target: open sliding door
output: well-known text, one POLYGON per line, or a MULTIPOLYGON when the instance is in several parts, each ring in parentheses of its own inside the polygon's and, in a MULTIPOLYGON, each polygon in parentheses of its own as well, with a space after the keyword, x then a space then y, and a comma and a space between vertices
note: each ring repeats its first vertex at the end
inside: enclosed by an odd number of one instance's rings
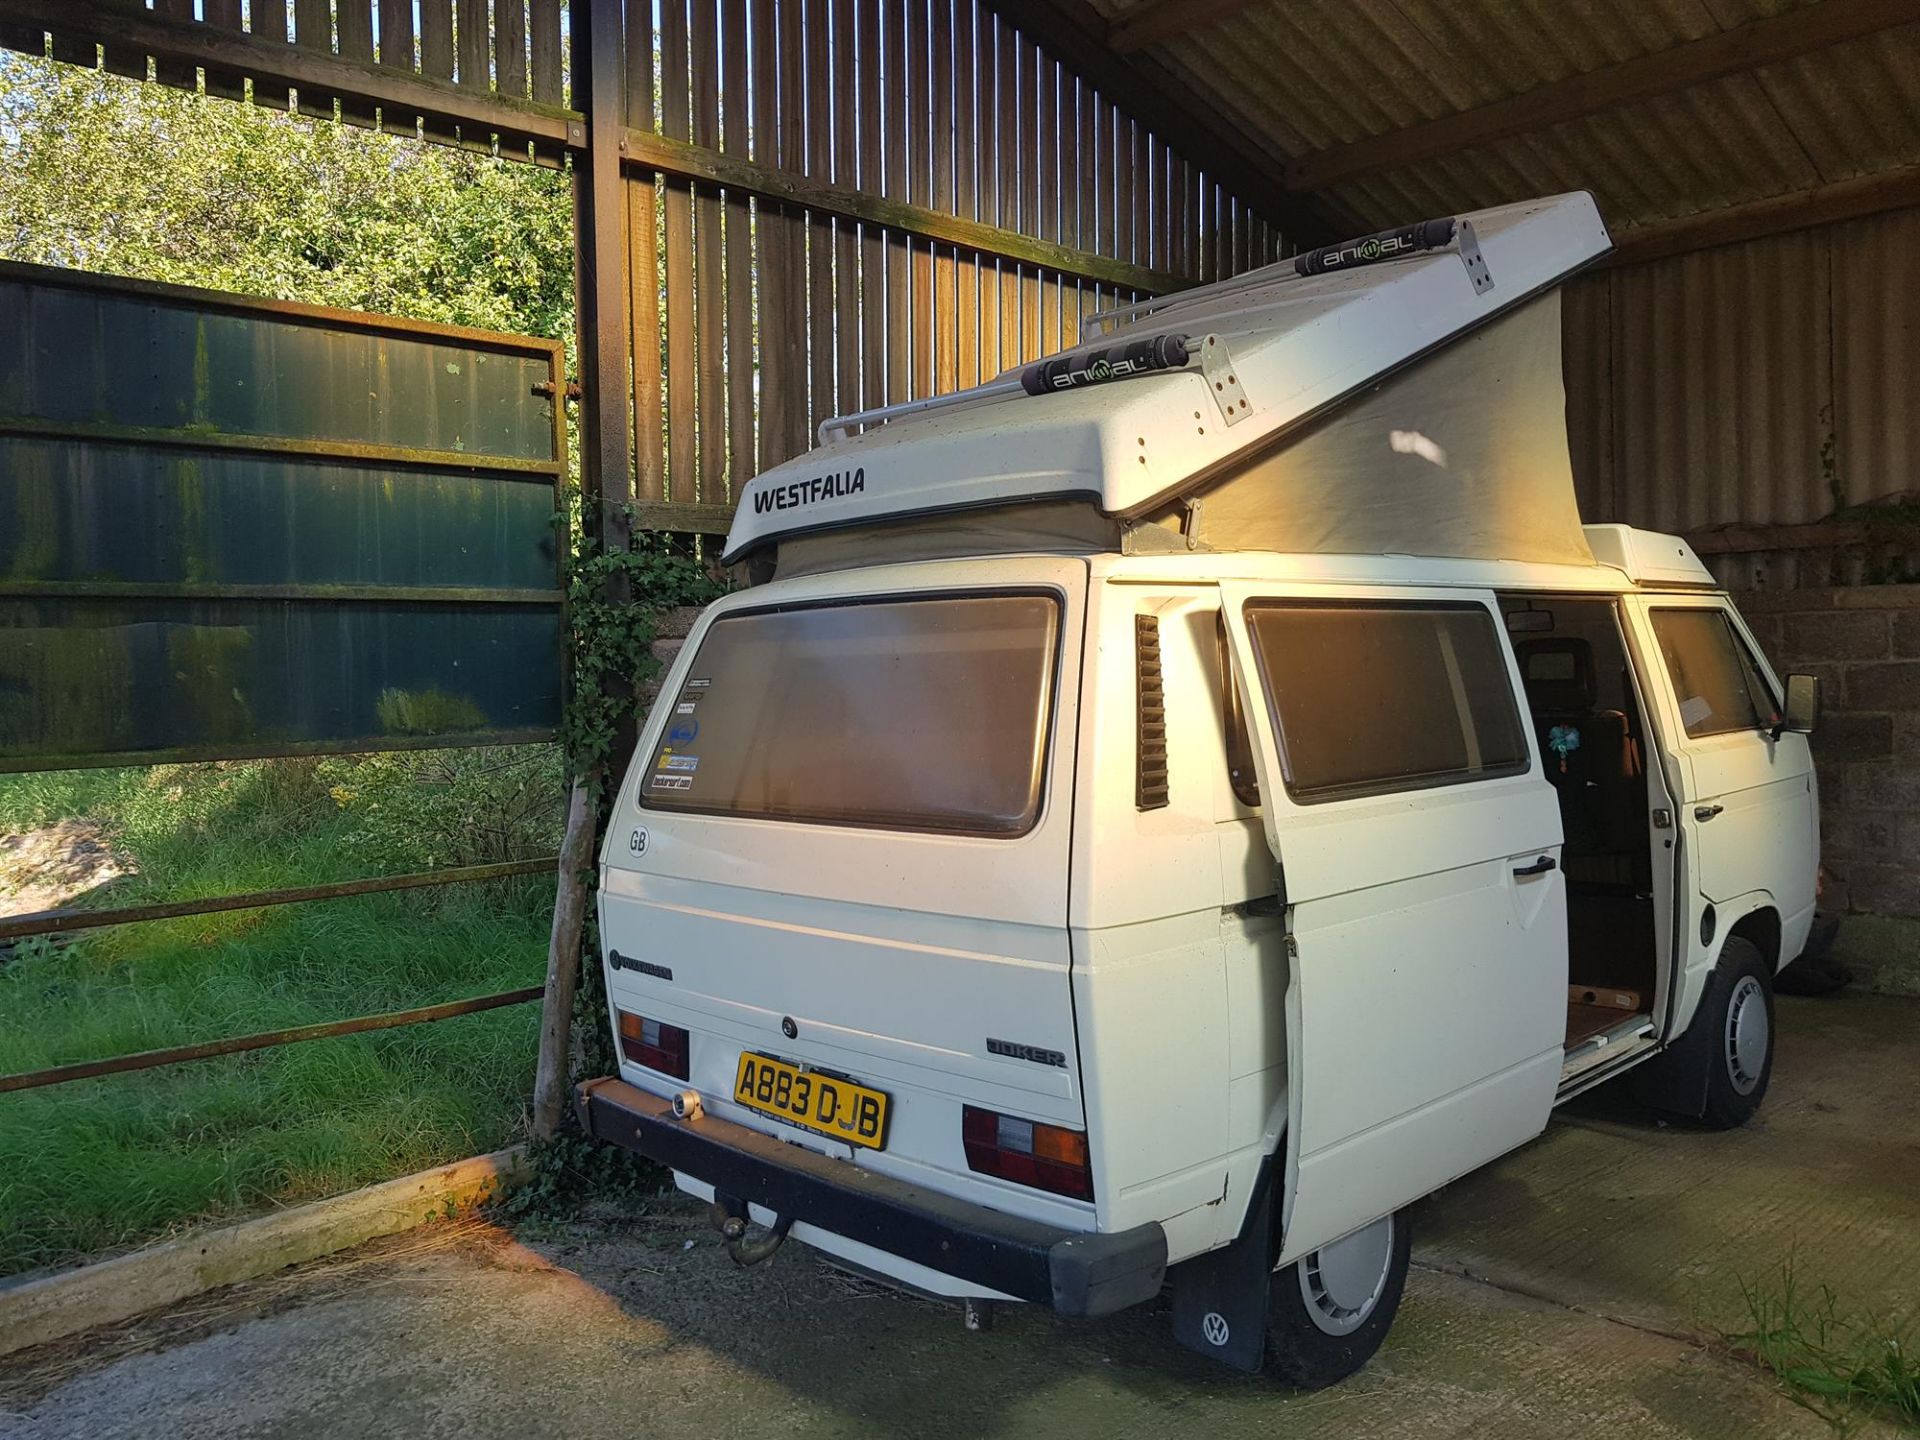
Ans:
POLYGON ((1282 1261, 1288 1263, 1519 1145, 1545 1127, 1560 1074, 1568 964, 1560 814, 1519 699, 1519 678, 1490 591, 1223 582, 1223 607, 1255 753, 1265 824, 1288 912, 1291 977, 1286 999, 1290 1070, 1282 1261))

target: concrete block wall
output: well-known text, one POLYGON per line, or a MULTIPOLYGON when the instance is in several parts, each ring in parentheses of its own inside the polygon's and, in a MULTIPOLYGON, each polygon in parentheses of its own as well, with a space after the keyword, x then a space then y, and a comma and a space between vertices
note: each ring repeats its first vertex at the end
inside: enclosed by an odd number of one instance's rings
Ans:
POLYGON ((1819 589, 1773 589, 1736 592, 1735 598, 1777 672, 1802 671, 1820 675, 1823 712, 1812 743, 1821 787, 1825 906, 1844 917, 1837 951, 1868 985, 1895 993, 1920 994, 1920 584, 1819 589))
POLYGON ((673 608, 660 612, 650 652, 661 667, 656 675, 643 683, 640 688, 640 697, 643 708, 650 705, 659 692, 660 684, 705 607, 692 606, 673 608))

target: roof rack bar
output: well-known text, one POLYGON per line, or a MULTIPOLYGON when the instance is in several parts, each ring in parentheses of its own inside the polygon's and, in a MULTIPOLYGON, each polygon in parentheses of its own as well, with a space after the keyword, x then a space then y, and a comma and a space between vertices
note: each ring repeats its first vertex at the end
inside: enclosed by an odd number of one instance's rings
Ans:
POLYGON ((834 433, 847 434, 854 429, 913 414, 955 407, 1021 391, 1023 387, 1018 375, 1004 377, 964 390, 899 402, 827 418, 818 427, 818 443, 825 444, 834 433))
POLYGON ((1237 292, 1257 285, 1290 281, 1299 278, 1286 269, 1287 262, 1281 261, 1257 268, 1223 280, 1120 306, 1093 312, 1083 319, 1079 338, 1083 344, 1096 338, 1113 324, 1160 312, 1170 307, 1237 292))
POLYGON ((1202 346, 1182 332, 1130 340, 1092 351, 1082 346, 1030 364, 983 385, 966 390, 916 399, 828 418, 819 424, 818 439, 824 445, 833 433, 846 434, 854 429, 911 415, 960 406, 1018 392, 1036 397, 1064 390, 1183 367, 1202 346))
POLYGON ((1479 290, 1485 263, 1479 262, 1472 227, 1452 215, 1396 227, 1318 248, 1214 283, 1092 313, 1083 320, 1080 337, 1083 344, 1119 323, 1167 312, 1177 307, 1234 294, 1257 287, 1281 284, 1342 269, 1411 257, 1430 250, 1446 248, 1457 240, 1474 251, 1467 265, 1479 290))

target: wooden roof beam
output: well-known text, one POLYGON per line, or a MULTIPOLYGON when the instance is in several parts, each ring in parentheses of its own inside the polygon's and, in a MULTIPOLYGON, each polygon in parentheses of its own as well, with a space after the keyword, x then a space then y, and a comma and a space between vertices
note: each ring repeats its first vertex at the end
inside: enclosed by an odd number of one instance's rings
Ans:
POLYGON ((1547 84, 1512 98, 1302 156, 1287 162, 1285 180, 1290 191, 1305 191, 1512 138, 1636 100, 1669 93, 1772 64, 1895 26, 1920 21, 1920 0, 1825 0, 1647 55, 1547 84))
POLYGON ((1799 230, 1845 222, 1892 210, 1920 206, 1920 165, 1862 176, 1806 190, 1622 230, 1615 237, 1615 247, 1601 263, 1607 266, 1629 265, 1799 230))
POLYGON ((586 146, 586 130, 580 113, 508 97, 399 69, 332 55, 188 19, 174 19, 139 8, 123 12, 97 0, 0 0, 0 33, 37 51, 39 34, 53 32, 57 59, 62 41, 80 48, 90 66, 95 42, 185 67, 185 87, 192 88, 194 68, 292 85, 306 97, 380 109, 409 125, 416 116, 432 126, 455 128, 482 146, 491 134, 509 149, 531 144, 548 159, 586 146))
POLYGON ((1178 34, 1212 23, 1246 7, 1252 0, 1143 0, 1114 23, 1106 38, 1109 48, 1123 55, 1157 44, 1178 34))

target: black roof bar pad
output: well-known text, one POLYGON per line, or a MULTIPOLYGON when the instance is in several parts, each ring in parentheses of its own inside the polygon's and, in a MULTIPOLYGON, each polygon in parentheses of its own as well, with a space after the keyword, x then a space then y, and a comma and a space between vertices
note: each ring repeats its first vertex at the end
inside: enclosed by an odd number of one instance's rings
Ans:
POLYGON ((1029 365, 1021 373, 1020 382, 1027 394, 1035 397, 1063 390, 1185 366, 1195 349, 1184 332, 1123 341, 1098 349, 1078 349, 1029 365))
POLYGON ((1363 237, 1317 248, 1294 257, 1294 269, 1299 276, 1306 277, 1409 257, 1422 252, 1445 248, 1458 238, 1461 257, 1477 293, 1482 293, 1493 285, 1471 224, 1448 216, 1391 228, 1363 237))

